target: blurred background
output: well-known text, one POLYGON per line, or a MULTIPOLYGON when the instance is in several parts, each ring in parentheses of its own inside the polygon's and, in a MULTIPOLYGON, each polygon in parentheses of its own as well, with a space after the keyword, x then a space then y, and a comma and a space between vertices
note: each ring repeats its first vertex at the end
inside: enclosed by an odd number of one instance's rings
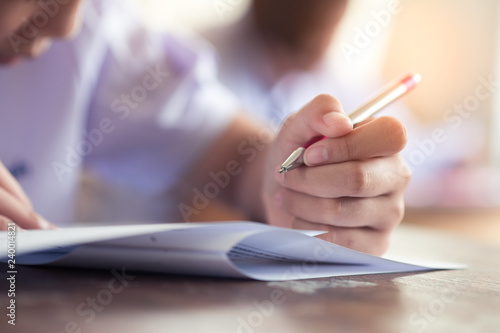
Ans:
POLYGON ((368 3, 361 0, 192 0, 137 0, 144 23, 155 29, 174 31, 178 33, 201 35, 210 42, 218 53, 221 80, 242 100, 243 105, 259 119, 276 128, 283 118, 319 93, 329 93, 339 97, 348 112, 363 103, 385 83, 404 73, 417 72, 422 75, 422 83, 415 91, 388 109, 386 113, 403 119, 409 130, 410 142, 402 155, 415 174, 407 196, 408 211, 420 212, 415 220, 422 220, 422 212, 439 209, 458 212, 457 219, 464 219, 471 210, 491 213, 492 224, 499 225, 497 211, 500 203, 500 59, 498 55, 500 44, 500 2, 488 0, 399 0, 372 0, 368 3))

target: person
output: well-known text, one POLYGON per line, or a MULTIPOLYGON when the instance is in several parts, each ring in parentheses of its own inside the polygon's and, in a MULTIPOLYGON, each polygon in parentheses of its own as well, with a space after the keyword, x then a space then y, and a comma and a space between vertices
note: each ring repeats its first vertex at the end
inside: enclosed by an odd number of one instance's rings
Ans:
MULTIPOLYGON (((364 66, 362 70, 352 68, 350 61, 371 53, 375 44, 381 44, 382 36, 373 39, 369 49, 362 50, 363 55, 355 53, 346 58, 342 45, 348 40, 341 40, 341 35, 336 36, 342 29, 342 20, 349 4, 349 0, 312 0, 308 1, 294 0, 252 0, 246 13, 234 22, 205 29, 201 32, 213 45, 219 56, 219 79, 241 102, 248 114, 267 124, 270 128, 278 128, 285 118, 317 94, 329 92, 340 98, 346 110, 351 111, 357 108, 379 88, 385 84, 375 75, 379 71, 374 67, 364 66), (336 52, 341 56, 337 59, 336 52)), ((484 157, 484 139, 480 113, 475 112, 476 116, 461 122, 455 111, 461 108, 459 104, 444 110, 440 121, 422 122, 416 110, 410 110, 399 101, 380 112, 385 115, 393 115, 404 122, 409 132, 408 142, 401 154, 412 170, 412 181, 405 193, 405 201, 407 208, 427 209, 432 207, 445 208, 497 206, 500 202, 498 192, 498 172, 495 168, 477 165, 484 157), (435 137, 441 131, 443 136, 435 137)), ((393 19, 392 30, 398 31, 397 22, 393 19)), ((433 78, 423 76, 424 85, 433 78)), ((351 30, 351 36, 356 34, 351 30)))
MULTIPOLYGON (((283 227, 329 231, 323 239, 368 253, 381 254, 387 247, 390 234, 401 220, 403 213, 403 193, 411 174, 397 153, 405 146, 407 134, 404 125, 394 118, 384 117, 369 120, 354 129, 338 100, 328 95, 319 95, 286 120, 275 138, 238 111, 238 101, 217 82, 213 59, 199 40, 146 31, 134 19, 134 10, 122 1, 76 0, 18 1, 0 0, 0 93, 2 122, 0 128, 3 143, 0 149, 0 219, 3 229, 11 220, 24 229, 47 228, 71 223, 79 176, 83 170, 90 170, 100 181, 127 189, 143 201, 121 203, 129 218, 144 221, 165 221, 174 216, 195 214, 198 208, 214 196, 227 198, 229 203, 242 209, 255 220, 283 227), (329 137, 307 148, 304 167, 282 175, 276 172, 289 153, 312 138, 321 135, 329 137), (177 195, 183 198, 172 203, 163 200, 177 195)), ((126 216, 116 215, 118 221, 126 216)))
POLYGON ((239 19, 233 23, 213 27, 199 31, 216 49, 219 60, 219 80, 237 96, 245 108, 251 115, 264 122, 270 122, 275 128, 289 115, 319 93, 335 92, 341 99, 346 109, 352 110, 360 105, 359 96, 372 87, 362 86, 356 81, 356 90, 346 76, 339 82, 339 70, 331 68, 330 63, 327 58, 332 41, 348 5, 348 0, 337 0, 333 1, 315 0, 306 2, 298 0, 287 1, 283 0, 272 1, 252 0, 246 13, 239 19))

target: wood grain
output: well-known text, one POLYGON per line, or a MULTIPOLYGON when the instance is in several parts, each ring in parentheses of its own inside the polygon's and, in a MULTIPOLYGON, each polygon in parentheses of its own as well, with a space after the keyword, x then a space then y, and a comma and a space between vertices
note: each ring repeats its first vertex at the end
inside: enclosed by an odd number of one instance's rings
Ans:
MULTIPOLYGON (((395 234, 389 255, 405 255, 426 259, 455 261, 469 265, 467 270, 438 271, 415 274, 385 274, 271 283, 251 281, 214 279, 127 272, 131 280, 117 293, 110 292, 110 283, 115 292, 120 284, 111 283, 115 276, 111 271, 31 267, 19 267, 17 277, 17 323, 15 327, 7 325, 5 315, 0 316, 0 332, 84 332, 101 333, 145 332, 149 333, 182 332, 364 332, 397 333, 426 332, 500 332, 500 249, 455 236, 404 224, 395 234), (94 299, 94 308, 88 305, 94 299)), ((5 309, 7 298, 5 284, 1 291, 0 306, 5 309)), ((3 263, 0 267, 1 280, 6 281, 6 267, 3 263)))

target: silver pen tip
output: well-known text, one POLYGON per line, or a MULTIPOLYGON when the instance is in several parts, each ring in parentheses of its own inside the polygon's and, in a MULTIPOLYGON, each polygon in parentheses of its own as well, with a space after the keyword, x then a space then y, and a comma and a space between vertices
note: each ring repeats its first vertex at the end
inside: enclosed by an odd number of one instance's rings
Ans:
POLYGON ((287 172, 287 168, 283 166, 282 165, 278 172, 278 173, 282 174, 280 173, 286 173, 287 172))

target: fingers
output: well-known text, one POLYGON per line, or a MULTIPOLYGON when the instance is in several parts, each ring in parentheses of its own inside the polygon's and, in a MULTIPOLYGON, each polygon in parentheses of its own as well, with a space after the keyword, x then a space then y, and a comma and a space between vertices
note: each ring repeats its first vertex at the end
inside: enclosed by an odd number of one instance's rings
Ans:
POLYGON ((6 230, 2 227, 6 227, 9 222, 12 221, 20 228, 27 229, 56 229, 56 227, 48 222, 33 211, 32 205, 29 199, 22 189, 18 182, 14 178, 0 161, 0 230, 6 230))
POLYGON ((16 197, 2 188, 0 188, 0 220, 4 224, 12 221, 19 227, 25 229, 56 229, 56 227, 34 212, 31 207, 27 208, 24 201, 22 202, 16 197))
POLYGON ((0 161, 0 188, 2 188, 9 193, 19 200, 21 204, 22 204, 27 208, 32 209, 31 203, 29 199, 22 189, 18 182, 14 178, 0 161))
POLYGON ((397 154, 389 157, 372 158, 368 160, 358 161, 352 161, 336 164, 299 168, 288 173, 284 174, 276 174, 275 177, 282 186, 288 189, 321 198, 358 197, 370 197, 377 196, 404 191, 410 180, 410 171, 397 154))
POLYGON ((318 236, 317 237, 330 242, 349 248, 374 255, 382 255, 388 249, 390 238, 390 232, 386 231, 382 231, 370 228, 347 228, 314 223, 298 219, 294 219, 292 226, 294 229, 311 230, 321 230, 329 232, 318 236))
POLYGON ((386 250, 390 232, 401 220, 404 212, 403 193, 409 182, 411 173, 398 154, 406 146, 407 134, 404 125, 396 119, 388 117, 367 120, 352 128, 352 122, 344 115, 340 103, 331 96, 323 95, 313 100, 300 111, 287 119, 270 150, 267 169, 275 172, 266 174, 263 196, 268 218, 272 224, 300 229, 312 229, 329 231, 322 238, 347 247, 374 254, 381 254, 386 250), (303 146, 311 139, 320 136, 328 137, 311 145, 305 150, 304 161, 307 166, 298 168, 291 172, 278 174, 279 164, 298 147, 303 146))
MULTIPOLYGON (((12 229, 12 227, 13 221, 5 217, 0 215, 0 231, 11 231, 12 229)), ((19 231, 25 230, 14 223, 15 229, 19 231)))
POLYGON ((12 223, 10 220, 0 215, 0 231, 7 231, 9 228, 9 224, 12 223))
POLYGON ((389 117, 380 117, 367 122, 357 127, 346 135, 342 137, 324 139, 312 145, 305 151, 304 158, 305 164, 309 166, 322 165, 332 163, 337 163, 352 160, 357 160, 390 155, 395 154, 402 150, 406 144, 407 140, 407 135, 405 126, 395 118, 389 117))
POLYGON ((303 107, 300 111, 287 118, 283 125, 279 135, 279 140, 283 140, 290 145, 294 149, 308 142, 311 138, 319 136, 336 137, 342 136, 350 132, 353 128, 352 121, 346 116, 340 103, 337 99, 329 95, 319 95, 309 103, 303 107))
POLYGON ((361 199, 345 197, 333 199, 317 198, 298 192, 283 190, 281 197, 281 206, 290 214, 301 220, 338 227, 353 228, 368 227, 383 231, 391 230, 402 220, 404 213, 403 195, 387 196, 380 196, 372 198, 361 198, 361 199))
POLYGON ((3 216, 13 221, 18 225, 23 228, 28 229, 45 228, 42 221, 39 218, 32 210, 27 208, 17 197, 15 197, 9 192, 1 188, 0 189, 0 211, 3 216))

